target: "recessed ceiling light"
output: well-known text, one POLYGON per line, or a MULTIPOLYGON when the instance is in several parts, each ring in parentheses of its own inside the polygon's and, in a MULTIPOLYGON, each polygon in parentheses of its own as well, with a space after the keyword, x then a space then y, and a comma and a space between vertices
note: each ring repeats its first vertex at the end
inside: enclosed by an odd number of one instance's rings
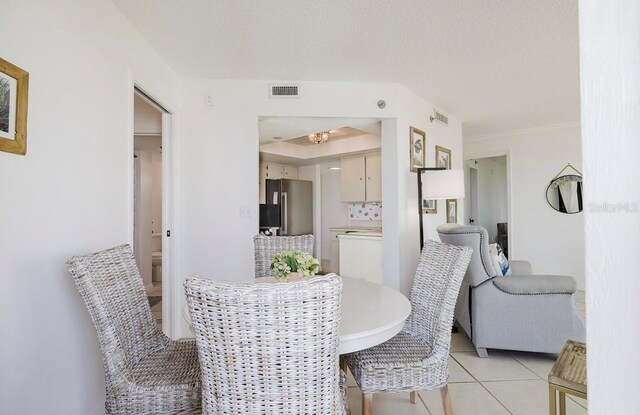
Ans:
POLYGON ((341 167, 330 167, 327 169, 332 170, 341 170, 341 167))

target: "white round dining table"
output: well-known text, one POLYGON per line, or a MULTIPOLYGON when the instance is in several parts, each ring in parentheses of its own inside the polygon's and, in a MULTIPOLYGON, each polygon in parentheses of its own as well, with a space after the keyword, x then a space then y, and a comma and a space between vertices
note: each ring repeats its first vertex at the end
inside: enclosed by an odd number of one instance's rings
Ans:
MULTIPOLYGON (((341 317, 339 341, 339 353, 342 355, 369 348, 389 340, 401 331, 411 311, 410 301, 401 293, 384 285, 350 277, 341 277, 343 281, 343 289, 341 303, 341 317)), ((250 281, 263 283, 268 282, 276 282, 275 278, 262 278, 250 281)), ((186 305, 183 311, 183 318, 191 325, 186 305)))
POLYGON ((411 311, 410 301, 401 293, 387 286, 355 278, 343 277, 343 290, 341 303, 342 309, 339 343, 339 354, 345 354, 369 348, 382 343, 390 339, 400 332, 411 311))

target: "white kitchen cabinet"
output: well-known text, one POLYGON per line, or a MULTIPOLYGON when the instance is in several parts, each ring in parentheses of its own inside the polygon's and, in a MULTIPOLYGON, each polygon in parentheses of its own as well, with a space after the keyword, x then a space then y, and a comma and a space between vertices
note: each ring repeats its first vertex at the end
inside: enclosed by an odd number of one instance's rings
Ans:
POLYGON ((283 165, 283 178, 288 179, 298 179, 299 177, 299 171, 298 167, 283 165))
POLYGON ((365 197, 365 201, 378 202, 382 200, 382 186, 381 163, 381 154, 373 154, 365 156, 366 176, 365 197))
POLYGON ((341 194, 343 202, 356 202, 365 200, 365 176, 366 172, 365 167, 365 158, 361 156, 357 157, 342 158, 341 162, 341 194))
POLYGON ((340 264, 339 268, 341 276, 361 279, 380 284, 383 282, 382 251, 382 237, 363 233, 357 234, 339 235, 340 264))
POLYGON ((352 235, 365 234, 369 235, 374 234, 381 237, 381 227, 335 227, 330 229, 331 247, 330 270, 325 270, 333 273, 340 274, 340 236, 345 235, 352 235))
POLYGON ((382 198, 381 183, 381 154, 368 154, 370 155, 343 158, 341 161, 341 193, 343 202, 361 202, 365 201, 372 202, 380 202, 382 198))
POLYGON ((259 203, 264 204, 265 202, 265 195, 266 191, 265 182, 266 179, 299 179, 299 167, 278 164, 265 162, 260 162, 259 187, 259 203))
POLYGON ((299 176, 298 167, 277 164, 271 163, 266 163, 266 179, 297 179, 299 176))

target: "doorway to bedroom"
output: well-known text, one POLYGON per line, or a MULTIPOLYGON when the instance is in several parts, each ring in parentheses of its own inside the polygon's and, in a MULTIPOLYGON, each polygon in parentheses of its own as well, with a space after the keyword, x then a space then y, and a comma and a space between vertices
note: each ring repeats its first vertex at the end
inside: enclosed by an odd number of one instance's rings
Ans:
POLYGON ((465 211, 469 213, 464 224, 483 226, 489 234, 489 243, 498 243, 503 249, 505 256, 509 257, 509 248, 508 227, 509 223, 508 178, 507 155, 487 157, 469 159, 464 161, 466 194, 468 195, 465 201, 467 205, 465 211))

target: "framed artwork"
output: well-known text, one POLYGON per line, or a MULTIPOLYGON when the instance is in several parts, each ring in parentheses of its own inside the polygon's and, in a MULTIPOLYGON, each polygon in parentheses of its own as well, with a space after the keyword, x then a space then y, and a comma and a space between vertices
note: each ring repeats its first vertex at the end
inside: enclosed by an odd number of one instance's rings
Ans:
POLYGON ((442 167, 446 169, 452 169, 451 162, 451 150, 440 146, 436 146, 435 157, 435 162, 436 167, 442 167))
POLYGON ((27 72, 3 59, 0 57, 0 151, 22 155, 26 154, 27 122, 28 94, 28 86, 29 76, 27 72))
POLYGON ((457 223, 457 199, 447 199, 446 202, 446 211, 447 223, 457 223))
POLYGON ((430 199, 432 200, 423 199, 422 204, 422 213, 425 214, 436 214, 437 212, 437 200, 430 199))
POLYGON ((410 127, 410 172, 416 172, 417 168, 426 167, 426 133, 414 127, 410 127))

